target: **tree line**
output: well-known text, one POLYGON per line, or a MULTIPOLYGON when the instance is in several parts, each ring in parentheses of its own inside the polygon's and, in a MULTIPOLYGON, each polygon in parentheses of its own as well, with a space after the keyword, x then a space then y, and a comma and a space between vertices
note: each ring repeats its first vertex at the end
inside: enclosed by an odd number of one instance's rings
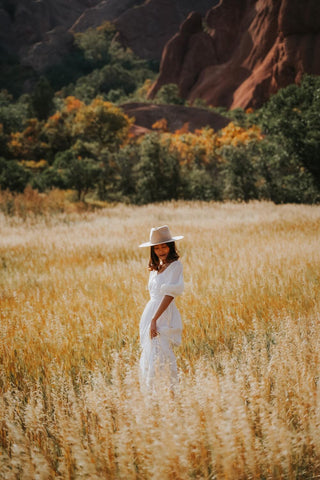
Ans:
MULTIPOLYGON (((248 201, 254 199, 265 199, 280 203, 287 202, 318 203, 320 196, 320 77, 305 76, 299 85, 292 85, 279 91, 258 111, 247 110, 219 111, 230 118, 230 124, 218 133, 207 127, 191 133, 187 125, 172 134, 168 131, 165 119, 157 122, 149 133, 138 137, 132 134, 131 128, 133 120, 127 117, 119 106, 120 102, 136 99, 143 100, 156 68, 123 49, 112 40, 113 28, 108 23, 99 29, 90 29, 84 34, 78 34, 73 59, 39 78, 32 93, 15 97, 5 89, 0 92, 0 189, 21 192, 29 185, 42 193, 54 188, 64 190, 75 190, 80 201, 90 196, 101 200, 146 203, 173 199, 224 200, 248 201)), ((173 84, 160 89, 156 102, 183 104, 173 84)), ((197 102, 207 109, 203 102, 197 102)))

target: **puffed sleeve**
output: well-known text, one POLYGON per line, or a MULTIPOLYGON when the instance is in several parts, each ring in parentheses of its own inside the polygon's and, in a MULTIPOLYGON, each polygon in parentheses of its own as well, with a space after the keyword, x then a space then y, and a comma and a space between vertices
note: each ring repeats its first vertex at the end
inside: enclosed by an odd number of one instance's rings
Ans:
POLYGON ((166 283, 162 284, 160 288, 161 294, 170 296, 175 297, 182 294, 184 289, 183 272, 183 267, 180 261, 175 261, 170 267, 170 273, 168 270, 168 277, 166 283))

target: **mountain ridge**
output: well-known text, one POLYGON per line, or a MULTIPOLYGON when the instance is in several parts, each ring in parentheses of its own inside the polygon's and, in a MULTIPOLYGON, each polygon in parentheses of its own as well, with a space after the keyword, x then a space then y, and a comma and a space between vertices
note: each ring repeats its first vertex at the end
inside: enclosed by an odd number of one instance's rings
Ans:
POLYGON ((196 12, 190 12, 195 3, 189 0, 71 0, 67 3, 63 0, 0 0, 0 46, 4 55, 18 55, 22 65, 40 74, 62 61, 64 57, 73 52, 75 34, 100 25, 106 21, 113 22, 117 31, 116 38, 141 58, 161 61, 159 77, 148 93, 152 99, 161 87, 169 83, 177 84, 182 97, 192 103, 200 98, 212 106, 222 106, 228 108, 258 108, 281 88, 291 83, 299 83, 304 73, 320 75, 320 0, 306 0, 303 4, 298 0, 245 0, 241 3, 237 0, 198 0, 196 12))

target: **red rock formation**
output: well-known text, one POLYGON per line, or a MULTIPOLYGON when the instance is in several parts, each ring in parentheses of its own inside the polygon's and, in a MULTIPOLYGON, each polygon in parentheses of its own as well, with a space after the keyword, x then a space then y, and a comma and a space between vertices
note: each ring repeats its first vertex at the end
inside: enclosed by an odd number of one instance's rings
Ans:
POLYGON ((184 42, 184 47, 180 55, 177 46, 182 40, 183 26, 178 35, 168 42, 163 53, 160 76, 150 92, 151 96, 164 84, 173 82, 178 84, 182 95, 192 101, 198 98, 202 98, 212 105, 231 108, 242 107, 259 107, 274 93, 280 88, 294 82, 299 82, 303 73, 320 74, 320 0, 277 0, 246 0, 242 2, 235 0, 221 0, 219 4, 208 12, 206 19, 213 47, 206 38, 208 46, 205 50, 203 45, 198 46, 193 43, 194 34, 189 35, 189 42, 184 42), (184 85, 186 70, 189 81, 184 85), (172 65, 178 65, 172 75, 172 65), (199 68, 202 61, 204 66, 199 68))
MULTIPOLYGON (((194 7, 194 0, 147 0, 142 5, 127 11, 117 19, 115 23, 117 31, 119 32, 119 40, 126 46, 130 47, 136 54, 142 58, 160 60, 163 49, 166 43, 175 33, 178 29, 180 24, 194 7)), ((203 14, 213 5, 217 3, 217 0, 197 0, 197 8, 199 12, 203 14)))
POLYGON ((218 114, 205 109, 171 105, 162 105, 139 103, 130 103, 120 106, 129 117, 135 117, 135 127, 142 127, 145 129, 151 130, 154 123, 164 118, 166 119, 169 131, 173 132, 181 128, 187 123, 190 131, 204 127, 209 126, 217 131, 226 126, 230 121, 230 120, 218 114))
POLYGON ((210 65, 215 57, 215 51, 213 42, 211 37, 202 31, 202 19, 200 14, 192 12, 181 26, 179 32, 167 44, 164 51, 160 68, 160 74, 158 80, 153 86, 149 93, 150 98, 154 97, 161 86, 168 83, 175 83, 179 85, 181 96, 186 98, 198 75, 206 66, 210 65), (200 56, 198 52, 202 52, 200 56))

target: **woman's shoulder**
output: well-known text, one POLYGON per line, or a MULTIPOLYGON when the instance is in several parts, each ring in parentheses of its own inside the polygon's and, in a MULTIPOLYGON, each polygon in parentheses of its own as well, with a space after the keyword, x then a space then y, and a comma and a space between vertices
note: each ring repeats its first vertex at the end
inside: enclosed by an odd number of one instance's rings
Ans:
POLYGON ((179 270, 182 270, 183 268, 182 262, 178 259, 174 261, 170 264, 170 267, 173 269, 179 270))

